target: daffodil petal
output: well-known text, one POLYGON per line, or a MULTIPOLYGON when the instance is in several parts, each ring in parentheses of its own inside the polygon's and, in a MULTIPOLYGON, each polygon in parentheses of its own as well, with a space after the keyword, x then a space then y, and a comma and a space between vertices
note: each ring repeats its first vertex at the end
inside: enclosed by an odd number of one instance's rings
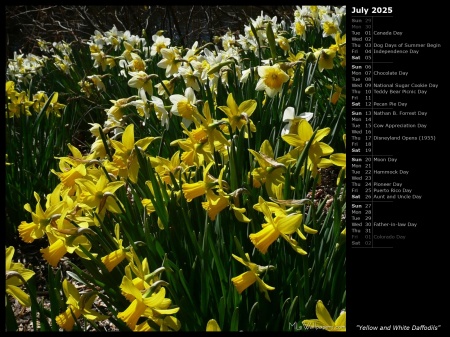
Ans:
POLYGON ((319 142, 321 140, 330 133, 331 129, 328 127, 318 130, 315 137, 315 141, 319 142))
POLYGON ((257 106, 257 102, 254 100, 246 100, 240 104, 238 109, 240 113, 245 113, 248 115, 246 116, 251 116, 257 106))
POLYGON ((317 317, 323 324, 331 327, 334 326, 334 322, 331 317, 328 311, 321 300, 318 300, 317 304, 316 305, 316 315, 317 317))
POLYGON ((135 298, 139 300, 141 300, 142 296, 141 292, 136 287, 133 283, 128 277, 124 276, 121 283, 120 288, 124 293, 132 295, 135 298))
POLYGON ((233 284, 236 288, 237 290, 240 294, 251 285, 256 282, 256 276, 254 272, 250 271, 247 271, 237 276, 232 278, 231 280, 233 284))
POLYGON ((16 298, 22 306, 29 307, 31 306, 31 301, 30 296, 26 293, 20 288, 16 286, 12 285, 8 285, 6 288, 6 293, 7 293, 16 298))
POLYGON ((344 309, 340 314, 338 318, 336 319, 335 324, 335 329, 338 331, 345 331, 346 329, 346 312, 344 309))
POLYGON ((285 234, 291 234, 295 232, 300 225, 302 217, 302 214, 294 214, 287 216, 274 218, 277 225, 277 229, 282 233, 285 234))
POLYGON ((206 331, 209 332, 220 332, 221 330, 217 322, 213 319, 212 319, 207 322, 206 331))
POLYGON ((330 154, 330 159, 333 163, 334 165, 343 167, 346 166, 346 154, 344 153, 336 153, 331 155, 330 154))

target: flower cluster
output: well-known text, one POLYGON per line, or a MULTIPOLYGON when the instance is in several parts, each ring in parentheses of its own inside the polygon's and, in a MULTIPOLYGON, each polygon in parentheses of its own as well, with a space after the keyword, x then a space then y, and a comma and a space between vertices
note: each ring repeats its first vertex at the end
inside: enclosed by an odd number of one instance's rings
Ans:
MULTIPOLYGON (((240 256, 228 253, 249 270, 229 279, 240 295, 254 283, 270 302, 268 292, 276 289, 263 281, 276 268, 264 261, 284 244, 293 255, 308 258, 310 242, 318 237, 321 227, 303 201, 297 203, 295 198, 305 197, 312 186, 320 181, 321 170, 333 166, 342 168, 337 184, 345 184, 345 153, 335 153, 336 144, 330 145, 330 133, 339 132, 323 124, 325 109, 345 108, 342 79, 329 71, 345 67, 345 35, 341 24, 345 19, 345 7, 317 6, 297 6, 291 24, 263 14, 249 21, 241 35, 227 32, 214 43, 200 45, 197 41, 189 48, 176 47, 160 30, 148 39, 114 28, 103 33, 96 30, 87 43, 92 73, 75 79, 80 95, 102 112, 103 120, 91 120, 85 132, 94 138, 84 152, 68 142, 69 155, 55 157, 59 162, 58 168, 50 171, 60 182, 42 200, 38 192, 34 192, 35 206, 24 205, 32 221, 22 221, 18 227, 19 236, 26 244, 42 238, 49 244, 40 250, 44 259, 55 268, 75 253, 91 268, 99 268, 97 274, 110 279, 110 274, 121 280, 117 287, 128 305, 119 305, 109 312, 133 331, 179 331, 183 325, 175 315, 184 309, 172 304, 169 284, 160 277, 166 267, 172 280, 178 280, 186 288, 185 278, 169 258, 184 249, 184 255, 198 254, 191 265, 177 266, 188 269, 207 262, 202 260, 208 254, 198 253, 211 240, 207 231, 200 233, 199 222, 215 226, 215 235, 225 229, 221 228, 226 221, 245 240, 246 248, 254 248, 251 256, 239 248, 240 256), (202 214, 192 221, 192 228, 183 229, 173 213, 182 208, 184 217, 202 214), (180 237, 179 246, 164 250, 158 240, 180 237), (314 33, 324 42, 320 48, 306 42, 314 33), (148 255, 148 251, 157 252, 164 265, 151 272, 158 258, 148 255), (141 248, 138 238, 156 247, 141 248), (186 248, 191 241, 195 249, 186 248), (318 97, 319 88, 325 92, 318 97)), ((32 110, 61 117, 61 110, 70 108, 70 102, 59 103, 60 95, 55 91, 49 98, 43 90, 33 94, 15 90, 16 83, 24 83, 42 70, 45 58, 16 56, 8 64, 6 91, 6 116, 13 120, 32 115, 32 110)), ((60 328, 70 331, 80 317, 92 322, 107 319, 107 315, 94 309, 98 295, 104 300, 110 295, 96 288, 81 294, 74 284, 64 279, 62 285, 66 309, 55 319, 60 328)), ((50 43, 39 40, 40 50, 53 55, 54 65, 64 76, 71 77, 77 66, 70 43, 50 43)), ((221 330, 212 318, 207 325, 207 330, 221 330)), ((176 297, 181 303, 193 299, 176 297)), ((14 287, 17 296, 28 302, 14 287)), ((325 321, 332 324, 327 315, 325 321)))

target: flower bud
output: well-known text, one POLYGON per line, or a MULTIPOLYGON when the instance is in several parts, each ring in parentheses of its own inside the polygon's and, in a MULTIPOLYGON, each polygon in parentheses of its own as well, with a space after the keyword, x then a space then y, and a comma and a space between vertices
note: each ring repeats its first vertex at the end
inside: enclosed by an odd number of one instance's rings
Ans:
POLYGON ((311 95, 315 93, 315 89, 314 85, 312 85, 308 86, 305 90, 305 93, 309 95, 311 95))

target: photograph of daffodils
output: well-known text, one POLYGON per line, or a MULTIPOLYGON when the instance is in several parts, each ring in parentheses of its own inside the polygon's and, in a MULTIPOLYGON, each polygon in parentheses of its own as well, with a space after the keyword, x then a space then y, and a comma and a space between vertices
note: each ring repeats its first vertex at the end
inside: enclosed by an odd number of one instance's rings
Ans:
POLYGON ((35 53, 16 51, 6 64, 6 303, 6 331, 21 331, 21 317, 28 312, 32 331, 128 331, 271 331, 346 330, 346 6, 292 6, 292 11, 282 18, 263 13, 247 20, 243 27, 230 27, 223 35, 186 45, 176 45, 164 30, 133 32, 112 26, 108 31, 93 31, 89 40, 36 41, 38 49, 35 53), (42 264, 28 263, 32 257, 42 264))

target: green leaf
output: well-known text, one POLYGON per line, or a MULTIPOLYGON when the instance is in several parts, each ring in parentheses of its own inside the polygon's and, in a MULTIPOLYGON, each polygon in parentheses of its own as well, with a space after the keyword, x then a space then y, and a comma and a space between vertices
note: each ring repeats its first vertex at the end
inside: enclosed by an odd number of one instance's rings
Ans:
POLYGON ((233 239, 235 243, 235 246, 238 252, 240 257, 245 261, 249 262, 243 250, 240 242, 236 236, 233 236, 233 239))
POLYGON ((51 303, 50 309, 52 325, 51 327, 52 331, 58 331, 58 326, 56 322, 56 318, 60 313, 63 310, 60 305, 61 301, 60 297, 58 296, 61 289, 61 283, 55 281, 55 275, 53 274, 52 267, 48 264, 48 270, 47 274, 49 289, 52 289, 49 291, 50 301, 50 305, 51 303))
POLYGON ((305 165, 305 173, 308 172, 307 165, 308 155, 309 149, 315 137, 318 130, 315 130, 313 134, 308 142, 304 148, 295 165, 293 177, 298 177, 302 166, 305 165))
POLYGON ((220 298, 218 307, 219 315, 219 326, 222 326, 223 328, 225 321, 225 314, 226 306, 225 295, 220 298))
POLYGON ((14 332, 18 331, 18 325, 16 321, 16 318, 12 309, 11 304, 11 303, 7 297, 6 299, 6 313, 5 317, 6 329, 7 333, 9 331, 14 331, 14 332))
POLYGON ((259 306, 259 303, 257 302, 255 302, 252 306, 250 310, 249 317, 249 325, 252 330, 256 325, 256 317, 259 306))
POLYGON ((272 58, 275 61, 277 58, 276 44, 274 34, 272 28, 272 22, 270 21, 269 20, 266 26, 266 34, 270 49, 272 58))
POLYGON ((292 302, 285 317, 285 326, 284 328, 286 331, 289 327, 289 325, 286 325, 287 322, 288 324, 295 321, 298 316, 298 315, 296 312, 295 307, 297 303, 298 299, 298 296, 296 296, 292 302))
POLYGON ((37 312, 39 312, 39 317, 40 331, 48 331, 52 330, 47 320, 47 316, 48 317, 42 307, 42 305, 37 302, 37 298, 38 298, 37 294, 35 281, 35 277, 32 277, 25 285, 30 295, 31 303, 32 303, 31 308, 31 313, 34 331, 38 331, 37 324, 37 312))
POLYGON ((34 123, 33 128, 32 134, 35 134, 36 130, 41 126, 42 127, 46 126, 41 122, 42 120, 44 115, 46 115, 46 112, 54 95, 55 95, 55 92, 53 92, 45 103, 43 107, 39 113, 38 114, 34 123))
POLYGON ((239 307, 236 307, 233 313, 230 324, 230 331, 238 331, 239 319, 239 307))
POLYGON ((185 292, 188 297, 189 300, 192 307, 195 307, 195 302, 194 302, 190 291, 188 286, 182 269, 179 269, 178 276, 179 274, 179 280, 180 280, 185 292))

